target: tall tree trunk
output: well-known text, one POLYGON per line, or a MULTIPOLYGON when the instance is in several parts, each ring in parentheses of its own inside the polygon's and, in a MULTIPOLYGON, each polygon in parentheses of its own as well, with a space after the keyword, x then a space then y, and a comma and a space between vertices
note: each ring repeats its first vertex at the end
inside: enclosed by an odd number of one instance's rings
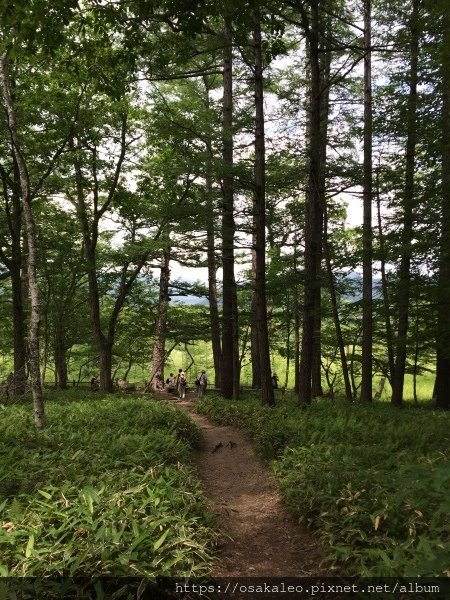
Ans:
POLYGON ((98 232, 95 225, 92 226, 92 234, 85 205, 82 170, 80 163, 76 153, 79 148, 75 144, 74 137, 69 140, 69 147, 74 154, 73 161, 77 194, 76 210, 81 227, 83 238, 83 248, 88 280, 90 313, 93 332, 96 343, 100 353, 100 389, 103 391, 112 391, 113 387, 111 375, 112 355, 112 346, 102 331, 100 311, 100 297, 97 278, 96 253, 96 248, 98 232))
POLYGON ((207 237, 208 248, 207 252, 208 268, 208 293, 210 316, 211 334, 214 369, 214 379, 216 388, 221 388, 221 375, 222 369, 221 365, 222 361, 221 339, 220 320, 218 305, 217 280, 217 267, 215 251, 215 238, 214 223, 212 219, 208 224, 207 237))
MULTIPOLYGON (((251 335, 251 350, 252 372, 252 388, 257 389, 261 389, 261 375, 260 360, 259 339, 257 321, 257 295, 256 286, 254 285, 251 292, 251 313, 250 317, 251 335)), ((252 242, 252 280, 256 283, 256 235, 253 231, 252 242)))
POLYGON ((381 281, 382 297, 385 321, 387 354, 389 374, 389 381, 392 383, 395 365, 394 358, 393 341, 390 311, 389 292, 386 271, 386 253, 385 242, 382 225, 381 212, 380 190, 379 175, 379 169, 377 170, 376 185, 377 217, 378 229, 378 240, 380 255, 380 265, 381 281))
POLYGON ((238 362, 236 331, 237 323, 237 310, 236 287, 234 268, 234 240, 235 232, 234 209, 233 154, 233 82, 232 33, 230 25, 225 21, 224 30, 223 91, 223 152, 224 174, 222 181, 223 203, 222 230, 223 299, 222 318, 222 375, 221 382, 223 395, 227 398, 237 397, 236 390, 236 370, 238 362))
MULTIPOLYGON (((322 297, 321 289, 322 285, 321 283, 317 285, 314 303, 314 327, 313 346, 312 359, 311 382, 311 394, 312 398, 317 398, 323 396, 322 377, 321 355, 322 351, 321 338, 321 323, 322 319, 321 314, 321 295, 322 297)), ((320 252, 320 261, 318 257, 318 267, 317 272, 320 273, 322 260, 322 252, 320 252)))
POLYGON ((285 375, 283 387, 286 389, 288 388, 291 357, 291 343, 292 321, 292 313, 291 300, 290 295, 288 290, 286 301, 286 358, 285 375))
POLYGON ((11 239, 11 255, 10 259, 0 248, 2 259, 9 272, 11 283, 12 303, 14 370, 14 394, 21 395, 26 391, 26 354, 24 295, 22 270, 23 266, 22 235, 22 213, 20 175, 13 148, 11 149, 13 168, 13 180, 11 184, 6 172, 2 167, 0 173, 5 201, 5 215, 11 239), (11 185, 11 194, 8 193, 11 185))
POLYGON ((294 391, 297 395, 299 392, 299 383, 300 361, 300 302, 299 285, 297 281, 298 273, 297 257, 298 247, 297 235, 294 238, 294 272, 296 277, 296 281, 294 287, 293 309, 294 317, 294 391))
POLYGON ((411 42, 410 55, 409 94, 408 99, 406 157, 403 208, 403 224, 398 294, 398 321, 396 347, 396 353, 391 402, 394 406, 401 406, 403 399, 403 391, 406 361, 411 278, 410 269, 412 249, 414 214, 414 177, 416 148, 417 104, 418 63, 419 45, 419 0, 413 0, 410 27, 411 42))
POLYGON ((265 156, 264 107, 264 90, 261 23, 260 15, 257 10, 254 17, 255 23, 253 35, 255 70, 255 160, 254 166, 255 180, 254 207, 255 253, 255 283, 256 311, 261 381, 261 398, 262 404, 271 406, 275 404, 274 394, 271 376, 270 351, 268 329, 266 292, 266 223, 265 156))
POLYGON ((111 374, 112 372, 112 353, 113 343, 105 337, 101 344, 100 349, 100 388, 102 391, 113 392, 113 383, 111 374))
POLYGON ((363 283, 362 306, 363 312, 362 323, 363 327, 362 336, 362 361, 361 384, 361 402, 372 402, 372 357, 373 335, 372 315, 373 311, 372 304, 372 136, 373 128, 372 105, 371 58, 371 0, 364 0, 364 129, 363 197, 363 283))
MULTIPOLYGON (((221 388, 222 358, 220 319, 218 304, 217 281, 217 270, 218 266, 216 256, 216 241, 214 205, 214 197, 211 176, 211 165, 209 165, 205 176, 207 193, 207 207, 208 219, 206 235, 207 235, 207 254, 208 276, 208 293, 211 335, 214 369, 214 383, 216 388, 221 388)), ((208 160, 212 159, 213 153, 210 142, 207 146, 208 160)), ((209 96, 207 91, 207 108, 209 108, 209 96)))
POLYGON ((43 308, 41 308, 41 331, 43 331, 43 335, 41 337, 41 347, 43 346, 42 352, 41 369, 41 378, 42 384, 45 388, 46 375, 48 363, 49 350, 50 342, 50 321, 49 316, 50 296, 49 289, 47 286, 47 294, 43 302, 43 308))
MULTIPOLYGON (((323 233, 324 225, 324 213, 326 209, 326 172, 325 167, 327 159, 328 131, 329 109, 329 83, 331 63, 331 52, 326 46, 321 48, 319 59, 320 73, 320 77, 321 81, 320 86, 320 127, 321 131, 320 144, 320 204, 318 215, 319 222, 318 226, 323 233)), ((314 341, 312 376, 312 397, 323 397, 321 358, 321 323, 322 319, 321 310, 321 287, 322 255, 323 249, 321 244, 316 257, 317 262, 316 269, 320 279, 319 284, 316 289, 315 310, 314 341)), ((321 34, 323 40, 326 40, 326 31, 323 31, 323 27, 328 28, 327 23, 328 19, 324 19, 321 34)))
POLYGON ((13 148, 14 155, 18 166, 24 218, 28 249, 27 270, 28 281, 31 304, 31 311, 28 338, 30 373, 36 427, 44 428, 44 406, 43 402, 40 369, 39 335, 40 317, 39 289, 37 279, 36 245, 37 235, 31 205, 31 191, 27 167, 22 152, 18 134, 15 110, 11 94, 9 75, 9 64, 5 54, 0 56, 0 77, 7 115, 9 131, 13 148))
POLYGON ((324 242, 323 246, 327 272, 328 276, 329 291, 331 300, 332 311, 336 334, 336 339, 340 355, 346 398, 350 403, 353 399, 352 390, 344 342, 339 315, 337 297, 331 261, 331 251, 328 236, 328 225, 327 210, 325 206, 324 219, 324 242))
MULTIPOLYGON (((120 153, 116 163, 114 175, 106 199, 100 207, 98 189, 94 190, 94 207, 92 220, 89 220, 83 184, 83 176, 80 162, 77 152, 83 148, 78 140, 76 146, 74 135, 70 136, 69 147, 73 154, 73 163, 75 174, 76 196, 74 202, 83 238, 83 249, 88 280, 91 322, 95 340, 100 353, 100 390, 108 392, 113 392, 113 386, 111 370, 112 366, 112 351, 114 344, 117 321, 128 294, 133 284, 147 260, 150 252, 148 251, 141 255, 134 268, 129 272, 130 263, 126 261, 123 265, 117 294, 107 326, 107 335, 103 333, 100 306, 100 298, 97 274, 97 266, 96 253, 100 220, 108 209, 116 192, 127 147, 126 136, 128 116, 125 112, 121 117, 120 153)), ((96 156, 94 156, 94 171, 97 169, 96 156)), ((161 228, 155 239, 161 234, 161 228)), ((135 230, 132 239, 134 243, 135 230)))
MULTIPOLYGON (((13 255, 10 267, 10 272, 12 292, 13 314, 13 329, 14 351, 14 369, 15 389, 16 393, 20 395, 24 393, 26 384, 26 353, 25 330, 25 314, 23 300, 22 261, 21 250, 18 255, 13 255)), ((14 243, 13 245, 13 254, 14 252, 14 243)))
POLYGON ((439 294, 436 359, 436 407, 443 409, 450 409, 450 273, 450 15, 447 4, 444 0, 440 0, 440 5, 443 16, 443 25, 444 29, 442 59, 442 91, 443 95, 442 110, 442 205, 439 276, 438 286, 439 294))
POLYGON ((322 196, 320 189, 321 177, 321 81, 319 58, 319 19, 318 0, 312 0, 311 5, 311 23, 309 24, 307 15, 302 13, 309 48, 311 81, 310 98, 310 128, 308 158, 308 183, 305 210, 305 246, 304 261, 305 283, 303 323, 299 380, 299 401, 303 404, 310 404, 312 399, 312 378, 316 317, 318 310, 317 302, 318 298, 317 288, 320 287, 320 272, 318 268, 322 251, 322 210, 321 206, 322 196))
POLYGON ((160 276, 159 285, 159 298, 155 326, 155 331, 153 347, 152 369, 151 376, 151 386, 153 390, 164 389, 164 384, 165 345, 167 330, 167 312, 169 297, 169 293, 170 270, 169 266, 170 262, 170 253, 169 249, 164 249, 161 256, 160 276))
POLYGON ((416 293, 415 304, 415 312, 414 335, 414 348, 413 371, 413 399, 415 404, 418 405, 417 385, 417 381, 420 349, 419 340, 419 302, 418 293, 416 293))
POLYGON ((54 350, 55 366, 56 380, 58 389, 63 390, 67 388, 68 377, 67 362, 67 347, 65 338, 64 327, 60 318, 55 327, 54 350))
MULTIPOLYGON (((11 240, 11 259, 7 265, 10 274, 12 295, 13 334, 14 354, 14 392, 19 395, 24 394, 26 387, 26 345, 25 334, 26 326, 25 319, 24 300, 23 277, 22 273, 23 267, 22 238, 22 216, 21 195, 20 176, 18 166, 13 151, 12 155, 13 165, 13 187, 11 195, 11 205, 6 204, 7 217, 11 240)), ((6 199, 7 193, 7 182, 5 179, 4 184, 6 199)))

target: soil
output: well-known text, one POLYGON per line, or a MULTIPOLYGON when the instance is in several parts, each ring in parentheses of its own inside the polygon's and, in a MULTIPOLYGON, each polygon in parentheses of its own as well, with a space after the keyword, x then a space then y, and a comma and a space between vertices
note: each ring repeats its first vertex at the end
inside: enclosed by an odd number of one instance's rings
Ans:
POLYGON ((217 560, 211 573, 212 577, 238 577, 242 576, 265 577, 313 577, 327 575, 327 570, 323 565, 324 557, 318 542, 290 515, 282 504, 281 499, 274 476, 256 455, 250 442, 241 431, 233 427, 216 425, 191 410, 195 399, 191 396, 182 401, 174 400, 203 430, 203 442, 197 453, 196 459, 198 472, 213 513, 218 515, 220 535, 217 560))

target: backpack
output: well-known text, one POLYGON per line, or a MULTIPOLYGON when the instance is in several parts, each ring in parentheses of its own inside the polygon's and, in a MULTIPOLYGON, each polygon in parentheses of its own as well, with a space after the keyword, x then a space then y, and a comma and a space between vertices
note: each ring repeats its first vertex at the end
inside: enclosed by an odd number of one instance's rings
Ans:
POLYGON ((179 384, 182 386, 186 385, 186 376, 184 372, 183 371, 180 375, 179 380, 179 384))
POLYGON ((206 377, 205 374, 201 373, 198 378, 198 381, 199 385, 205 385, 206 381, 206 377))

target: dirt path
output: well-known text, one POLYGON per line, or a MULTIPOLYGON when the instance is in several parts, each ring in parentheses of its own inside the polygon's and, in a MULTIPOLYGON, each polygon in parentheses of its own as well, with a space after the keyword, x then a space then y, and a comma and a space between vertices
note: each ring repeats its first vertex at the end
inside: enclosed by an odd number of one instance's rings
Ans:
POLYGON ((176 405, 186 411, 201 428, 204 436, 202 445, 197 454, 197 467, 199 476, 203 483, 205 493, 211 504, 211 511, 219 515, 221 538, 219 546, 219 557, 213 569, 212 576, 241 576, 304 577, 326 575, 326 570, 321 565, 323 555, 316 541, 295 522, 282 505, 275 479, 255 454, 251 445, 242 432, 232 427, 215 425, 204 417, 192 412, 192 400, 175 401, 176 405))

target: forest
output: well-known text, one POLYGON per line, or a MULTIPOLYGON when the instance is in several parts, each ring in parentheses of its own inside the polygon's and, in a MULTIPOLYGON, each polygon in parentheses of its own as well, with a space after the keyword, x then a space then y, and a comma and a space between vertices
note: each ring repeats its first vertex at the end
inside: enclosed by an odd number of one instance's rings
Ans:
POLYGON ((448 514, 450 371, 450 17, 447 0, 142 0, 1 0, 0 5, 0 456, 0 576, 157 575, 196 576, 211 573, 218 527, 210 517, 193 463, 203 435, 199 414, 220 426, 240 428, 272 471, 289 514, 315 535, 331 574, 370 576, 446 576, 450 574, 448 514), (168 376, 184 368, 188 384, 188 412, 164 391, 168 376), (195 379, 203 369, 208 375, 207 395, 194 401, 195 379))

